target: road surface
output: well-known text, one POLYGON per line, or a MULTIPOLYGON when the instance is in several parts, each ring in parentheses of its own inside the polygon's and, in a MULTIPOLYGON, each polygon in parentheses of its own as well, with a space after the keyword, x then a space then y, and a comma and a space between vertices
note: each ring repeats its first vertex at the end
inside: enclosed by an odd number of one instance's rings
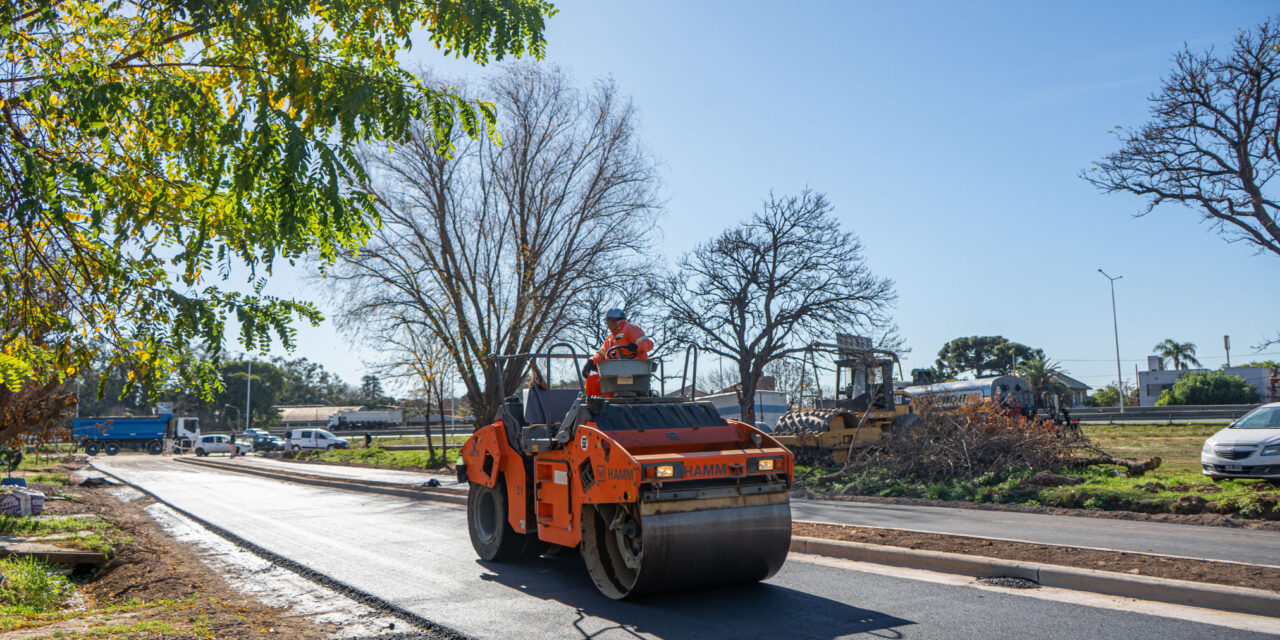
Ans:
POLYGON ((776 577, 760 585, 648 598, 633 602, 613 602, 595 591, 579 558, 572 554, 515 564, 491 564, 478 561, 468 541, 463 508, 442 503, 325 489, 219 471, 148 455, 93 460, 96 466, 134 484, 198 518, 231 531, 257 545, 459 633, 478 638, 661 638, 703 640, 710 638, 792 638, 829 639, 862 636, 906 638, 1053 638, 1114 637, 1171 640, 1213 637, 1262 638, 1241 620, 1280 629, 1274 621, 1177 608, 1181 613, 1141 614, 1128 609, 1153 610, 1147 603, 1081 605, 1057 600, 1073 594, 1050 589, 1010 591, 855 570, 856 564, 793 556, 776 577), (1232 627, 1189 621, 1180 617, 1217 621, 1232 627))
MULTIPOLYGON (((793 519, 840 524, 914 530, 948 534, 1011 539, 1040 543, 1079 546, 1280 566, 1280 532, 1087 517, 1063 516, 975 509, 855 502, 792 500, 793 519)), ((422 472, 386 470, 366 467, 308 464, 251 456, 232 459, 215 456, 203 459, 223 463, 235 463, 268 470, 417 486, 434 477, 447 487, 457 486, 456 477, 422 472)))

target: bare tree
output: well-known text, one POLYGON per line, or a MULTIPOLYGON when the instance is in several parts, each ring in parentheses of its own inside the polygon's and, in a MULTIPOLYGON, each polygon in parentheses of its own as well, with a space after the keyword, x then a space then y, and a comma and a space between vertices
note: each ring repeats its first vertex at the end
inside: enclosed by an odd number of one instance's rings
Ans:
POLYGON ((766 365, 798 353, 814 340, 830 341, 835 332, 867 332, 888 324, 885 312, 895 298, 892 281, 874 276, 862 256, 862 245, 854 233, 842 231, 825 196, 808 190, 797 196, 778 198, 772 195, 751 219, 702 244, 679 260, 677 270, 655 284, 655 294, 665 305, 673 321, 689 329, 688 338, 696 340, 706 350, 738 364, 739 403, 744 421, 755 422, 753 397, 766 365))
POLYGON ((436 457, 431 428, 432 399, 434 399, 440 422, 441 459, 444 459, 447 448, 447 431, 444 408, 446 383, 455 373, 448 346, 436 336, 400 330, 399 323, 381 324, 378 336, 384 358, 377 367, 385 378, 407 384, 411 390, 411 395, 421 398, 420 403, 430 458, 436 457))
POLYGON ((788 411, 801 408, 805 395, 809 392, 808 387, 815 382, 813 367, 807 366, 803 359, 798 357, 786 357, 774 361, 765 366, 764 373, 775 378, 775 389, 785 394, 788 411))
POLYGON ((1165 77, 1160 91, 1150 98, 1152 120, 1140 129, 1122 132, 1122 148, 1080 176, 1106 193, 1125 192, 1142 196, 1148 201, 1143 216, 1165 202, 1179 203, 1199 210, 1205 219, 1231 241, 1243 241, 1280 256, 1280 227, 1277 223, 1277 202, 1269 192, 1269 184, 1280 169, 1280 96, 1276 84, 1280 74, 1280 25, 1270 19, 1251 31, 1240 31, 1229 56, 1217 59, 1211 51, 1199 55, 1187 48, 1173 56, 1174 70, 1165 77))
POLYGON ((393 150, 366 154, 382 224, 361 252, 344 256, 330 274, 341 300, 340 325, 386 350, 400 350, 409 340, 387 340, 389 335, 433 336, 443 344, 478 421, 490 418, 500 402, 499 387, 511 392, 527 370, 523 363, 506 366, 500 382, 494 356, 539 350, 566 336, 595 292, 639 287, 635 268, 649 248, 658 205, 655 165, 636 140, 636 111, 611 82, 598 82, 583 91, 572 86, 563 71, 547 66, 511 65, 492 76, 483 89, 497 106, 501 144, 457 136, 450 158, 440 155, 428 125, 417 126, 409 142, 393 150))

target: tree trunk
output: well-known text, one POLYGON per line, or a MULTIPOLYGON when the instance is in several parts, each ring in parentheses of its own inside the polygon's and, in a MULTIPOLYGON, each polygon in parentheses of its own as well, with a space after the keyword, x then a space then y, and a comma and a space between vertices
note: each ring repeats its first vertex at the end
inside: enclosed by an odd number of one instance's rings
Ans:
POLYGON ((738 393, 738 397, 740 409, 740 417, 741 421, 754 426, 756 422, 755 407, 755 394, 758 381, 758 376, 751 371, 740 367, 740 387, 738 393))
POLYGON ((435 457, 435 451, 432 438, 432 434, 430 426, 430 389, 428 386, 427 404, 423 411, 424 423, 424 431, 428 447, 429 455, 430 459, 435 457))
POLYGON ((441 447, 441 455, 443 459, 447 460, 447 451, 448 447, 447 440, 447 430, 445 420, 445 415, 443 397, 443 385, 441 381, 437 394, 438 411, 440 419, 441 447))

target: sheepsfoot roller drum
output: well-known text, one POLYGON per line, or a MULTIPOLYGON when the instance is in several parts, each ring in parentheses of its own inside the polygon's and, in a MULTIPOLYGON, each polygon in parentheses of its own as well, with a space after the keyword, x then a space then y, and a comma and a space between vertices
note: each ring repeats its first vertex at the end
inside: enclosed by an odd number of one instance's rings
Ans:
POLYGON ((752 425, 723 419, 710 403, 658 397, 647 391, 648 366, 637 368, 638 361, 600 364, 601 387, 610 397, 580 397, 577 390, 536 389, 507 399, 494 422, 478 429, 460 450, 459 480, 469 482, 468 522, 473 546, 483 560, 498 562, 536 556, 551 545, 580 549, 593 583, 611 599, 765 580, 783 565, 790 545, 791 523, 788 493, 794 477, 792 453, 752 425))

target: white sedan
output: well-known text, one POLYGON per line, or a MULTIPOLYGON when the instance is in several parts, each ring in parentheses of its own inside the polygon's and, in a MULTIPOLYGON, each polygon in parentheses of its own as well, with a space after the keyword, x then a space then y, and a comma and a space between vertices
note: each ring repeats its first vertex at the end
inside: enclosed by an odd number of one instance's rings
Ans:
MULTIPOLYGON (((230 437, 225 435, 205 435, 197 439, 193 446, 194 451, 197 456, 207 456, 213 453, 231 453, 232 447, 230 437)), ((242 455, 252 452, 253 448, 251 443, 237 439, 235 446, 237 454, 242 455)))
POLYGON ((1280 401, 1258 407, 1229 426, 1210 437, 1203 445, 1201 458, 1203 474, 1215 479, 1230 478, 1261 478, 1280 481, 1280 401))

